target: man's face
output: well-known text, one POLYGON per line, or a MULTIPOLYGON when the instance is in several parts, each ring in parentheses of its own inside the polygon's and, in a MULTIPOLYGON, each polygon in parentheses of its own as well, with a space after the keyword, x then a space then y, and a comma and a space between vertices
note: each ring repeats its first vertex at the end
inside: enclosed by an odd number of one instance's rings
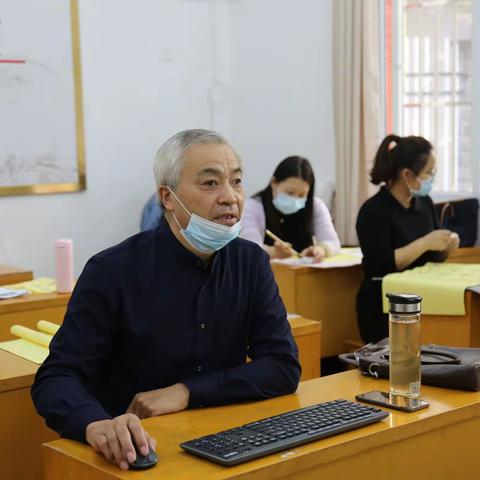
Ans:
MULTIPOLYGON (((234 225, 240 218, 243 210, 244 200, 244 192, 242 184, 242 173, 240 165, 234 153, 226 144, 197 144, 186 151, 184 164, 180 174, 180 182, 175 190, 175 194, 189 211, 196 214, 205 219, 228 226, 234 225)), ((182 228, 186 228, 190 219, 189 215, 172 194, 164 191, 162 197, 166 209, 170 212, 174 212, 182 228)))

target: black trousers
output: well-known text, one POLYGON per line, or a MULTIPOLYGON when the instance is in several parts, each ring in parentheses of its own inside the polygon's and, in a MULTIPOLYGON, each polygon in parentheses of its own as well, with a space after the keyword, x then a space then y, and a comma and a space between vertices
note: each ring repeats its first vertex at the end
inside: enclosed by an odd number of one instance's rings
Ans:
POLYGON ((389 336, 388 314, 383 314, 382 298, 381 281, 364 280, 357 295, 356 302, 357 321, 361 337, 365 343, 376 342, 384 338, 389 336))

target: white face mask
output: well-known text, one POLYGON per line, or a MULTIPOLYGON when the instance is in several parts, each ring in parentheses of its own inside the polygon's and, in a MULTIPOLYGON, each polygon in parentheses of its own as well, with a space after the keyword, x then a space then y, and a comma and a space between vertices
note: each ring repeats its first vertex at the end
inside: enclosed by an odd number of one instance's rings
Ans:
POLYGON ((180 229, 180 232, 187 242, 196 250, 203 253, 212 253, 219 250, 233 240, 239 235, 241 228, 241 223, 239 220, 231 227, 213 222, 205 219, 193 213, 190 213, 170 187, 168 187, 170 191, 184 209, 190 215, 190 219, 186 228, 182 228, 178 220, 173 212, 172 213, 175 220, 180 229))
POLYGON ((304 208, 305 208, 307 199, 306 197, 300 198, 295 197, 282 192, 278 192, 272 202, 276 209, 282 213, 286 215, 293 214, 304 208))

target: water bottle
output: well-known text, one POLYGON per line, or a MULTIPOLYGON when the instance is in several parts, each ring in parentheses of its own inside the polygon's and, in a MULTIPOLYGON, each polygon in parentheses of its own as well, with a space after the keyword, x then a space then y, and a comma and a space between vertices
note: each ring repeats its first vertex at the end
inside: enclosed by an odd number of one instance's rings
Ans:
POLYGON ((57 291, 60 293, 68 293, 72 292, 74 285, 73 262, 73 242, 69 239, 59 239, 55 241, 55 257, 56 277, 57 291))
POLYGON ((399 395, 416 398, 420 396, 421 376, 421 336, 420 329, 421 297, 417 295, 403 294, 394 294, 386 293, 389 300, 389 343, 390 355, 389 362, 390 394, 399 395))

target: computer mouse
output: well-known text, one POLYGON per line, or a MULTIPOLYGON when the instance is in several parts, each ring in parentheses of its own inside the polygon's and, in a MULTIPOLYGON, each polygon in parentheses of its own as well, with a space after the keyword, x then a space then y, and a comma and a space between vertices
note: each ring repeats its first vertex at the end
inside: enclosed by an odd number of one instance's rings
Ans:
POLYGON ((137 456, 135 462, 129 463, 130 469, 135 470, 141 470, 151 468, 155 466, 158 461, 158 457, 156 453, 153 449, 149 447, 149 451, 146 456, 142 455, 140 451, 134 443, 135 450, 137 456))

